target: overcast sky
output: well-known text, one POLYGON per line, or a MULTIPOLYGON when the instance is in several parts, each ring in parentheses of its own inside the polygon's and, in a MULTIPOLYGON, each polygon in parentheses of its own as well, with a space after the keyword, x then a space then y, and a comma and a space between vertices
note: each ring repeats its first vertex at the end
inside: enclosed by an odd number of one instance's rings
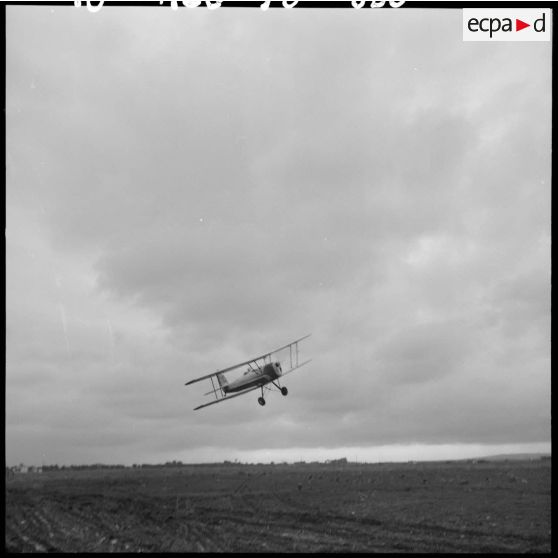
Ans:
POLYGON ((6 451, 8 464, 133 463, 168 461, 289 460, 341 457, 375 460, 460 457, 467 454, 550 450, 551 43, 463 43, 460 10, 377 9, 311 10, 104 8, 98 13, 72 7, 7 7, 6 451), (301 344, 301 356, 313 362, 285 379, 289 397, 270 392, 265 408, 258 405, 256 392, 196 412, 208 385, 183 386, 186 381, 268 351, 308 333, 313 335, 301 344))

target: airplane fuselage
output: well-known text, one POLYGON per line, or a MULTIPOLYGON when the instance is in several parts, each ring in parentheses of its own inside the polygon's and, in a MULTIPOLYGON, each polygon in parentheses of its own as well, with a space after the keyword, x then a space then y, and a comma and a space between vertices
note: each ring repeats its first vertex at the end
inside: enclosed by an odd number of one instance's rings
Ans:
POLYGON ((265 364, 262 368, 247 370, 244 375, 233 382, 221 385, 221 389, 226 393, 231 393, 243 391, 250 388, 263 386, 279 378, 282 373, 281 364, 277 362, 265 364))

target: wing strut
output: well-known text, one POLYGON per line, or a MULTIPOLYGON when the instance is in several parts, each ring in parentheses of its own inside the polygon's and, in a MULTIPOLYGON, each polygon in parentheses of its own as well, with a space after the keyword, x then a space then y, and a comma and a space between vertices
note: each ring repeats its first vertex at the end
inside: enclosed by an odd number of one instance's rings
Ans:
POLYGON ((289 346, 290 354, 290 365, 291 369, 293 367, 292 356, 292 346, 293 345, 289 346))
POLYGON ((219 399, 217 393, 217 391, 215 387, 214 380, 214 376, 211 376, 210 378, 212 385, 213 390, 216 399, 219 399))

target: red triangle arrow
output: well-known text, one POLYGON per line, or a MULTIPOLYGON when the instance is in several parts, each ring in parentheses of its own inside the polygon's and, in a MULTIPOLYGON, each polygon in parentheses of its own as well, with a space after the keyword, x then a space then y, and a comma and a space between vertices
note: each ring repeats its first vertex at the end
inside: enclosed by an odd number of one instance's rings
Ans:
POLYGON ((521 20, 516 18, 516 31, 519 31, 525 28, 530 26, 531 25, 521 20))

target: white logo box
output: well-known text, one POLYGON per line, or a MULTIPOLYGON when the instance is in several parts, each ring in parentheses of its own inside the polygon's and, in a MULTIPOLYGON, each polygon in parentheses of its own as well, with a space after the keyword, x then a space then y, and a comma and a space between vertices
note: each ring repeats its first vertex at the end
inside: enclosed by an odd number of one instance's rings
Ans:
POLYGON ((512 8, 476 8, 472 9, 463 9, 463 41, 550 41, 552 20, 552 14, 551 9, 543 8, 516 9, 512 8))

